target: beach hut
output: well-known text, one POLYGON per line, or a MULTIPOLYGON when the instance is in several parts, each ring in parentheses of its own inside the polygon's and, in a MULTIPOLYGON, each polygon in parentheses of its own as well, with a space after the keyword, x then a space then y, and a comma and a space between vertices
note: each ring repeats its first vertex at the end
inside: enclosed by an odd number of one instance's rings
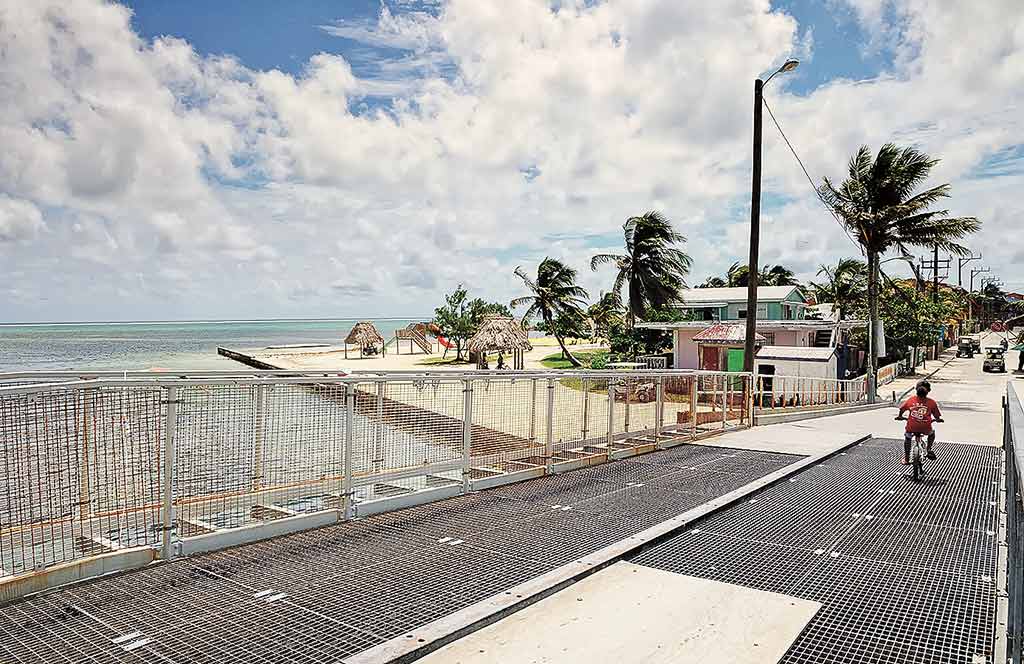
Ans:
POLYGON ((385 340, 371 321, 361 321, 354 326, 345 339, 345 357, 348 358, 347 354, 349 345, 357 345, 359 349, 359 357, 361 358, 366 354, 375 355, 379 346, 382 356, 385 351, 385 340))
POLYGON ((527 333, 515 318, 496 315, 487 315, 478 331, 468 340, 467 347, 469 352, 477 355, 479 368, 486 367, 487 352, 497 351, 502 361, 504 352, 512 355, 513 369, 523 369, 525 365, 525 352, 532 349, 527 333))

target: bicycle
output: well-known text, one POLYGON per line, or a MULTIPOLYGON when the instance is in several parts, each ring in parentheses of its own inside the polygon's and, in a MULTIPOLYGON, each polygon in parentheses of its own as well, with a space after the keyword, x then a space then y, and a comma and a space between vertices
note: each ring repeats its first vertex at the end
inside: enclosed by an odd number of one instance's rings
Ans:
MULTIPOLYGON (((913 441, 911 449, 910 458, 912 465, 912 478, 914 482, 924 480, 924 469, 923 465, 926 454, 926 449, 922 442, 923 437, 929 435, 924 433, 913 432, 913 441)), ((907 420, 906 417, 897 416, 894 420, 899 421, 907 420)), ((938 423, 944 422, 942 418, 933 420, 933 422, 938 423)))

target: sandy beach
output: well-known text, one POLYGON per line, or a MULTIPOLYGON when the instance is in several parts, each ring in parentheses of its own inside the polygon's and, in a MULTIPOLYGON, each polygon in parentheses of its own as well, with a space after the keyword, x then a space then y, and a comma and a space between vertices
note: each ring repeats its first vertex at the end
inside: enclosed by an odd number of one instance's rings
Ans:
MULTIPOLYGON (((475 364, 445 362, 443 348, 438 352, 436 342, 434 352, 428 354, 418 350, 411 354, 405 342, 400 352, 396 352, 394 341, 388 344, 385 355, 359 357, 359 349, 350 345, 346 354, 344 345, 264 348, 260 349, 230 349, 259 361, 282 369, 356 371, 414 371, 419 370, 442 371, 476 371, 475 364)), ((546 369, 540 360, 559 351, 556 339, 549 337, 530 339, 533 349, 525 354, 525 369, 546 369)), ((569 346, 570 351, 589 351, 602 348, 599 344, 579 343, 569 346)), ((455 350, 450 349, 447 356, 448 361, 455 357, 455 350)), ((495 367, 495 361, 491 359, 491 367, 495 367)))

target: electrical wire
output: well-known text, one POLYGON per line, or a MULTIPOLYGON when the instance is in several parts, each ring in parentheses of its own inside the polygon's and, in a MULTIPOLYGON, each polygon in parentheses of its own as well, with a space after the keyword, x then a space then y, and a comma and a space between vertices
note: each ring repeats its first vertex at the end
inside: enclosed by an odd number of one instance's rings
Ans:
POLYGON ((778 122, 766 100, 762 96, 762 102, 764 106, 784 141, 800 167, 817 198, 829 213, 833 216, 848 238, 860 251, 863 255, 865 253, 862 245, 853 238, 844 222, 831 206, 825 200, 818 189, 800 157, 778 122))

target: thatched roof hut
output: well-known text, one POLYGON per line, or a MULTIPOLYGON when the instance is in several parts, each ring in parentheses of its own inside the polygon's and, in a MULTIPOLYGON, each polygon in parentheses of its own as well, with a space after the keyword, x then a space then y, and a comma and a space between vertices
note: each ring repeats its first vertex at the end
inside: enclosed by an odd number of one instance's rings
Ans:
POLYGON ((347 353, 348 345, 354 345, 358 346, 361 358, 367 349, 372 349, 371 353, 375 352, 379 345, 382 354, 384 353, 385 343, 384 339, 371 321, 360 321, 354 326, 345 339, 345 356, 347 359, 347 353))
POLYGON ((481 358, 485 358, 488 351, 496 351, 503 353, 511 353, 513 357, 513 363, 515 370, 524 368, 524 353, 532 349, 527 332, 514 318, 497 315, 487 315, 476 333, 467 343, 468 350, 481 358))

